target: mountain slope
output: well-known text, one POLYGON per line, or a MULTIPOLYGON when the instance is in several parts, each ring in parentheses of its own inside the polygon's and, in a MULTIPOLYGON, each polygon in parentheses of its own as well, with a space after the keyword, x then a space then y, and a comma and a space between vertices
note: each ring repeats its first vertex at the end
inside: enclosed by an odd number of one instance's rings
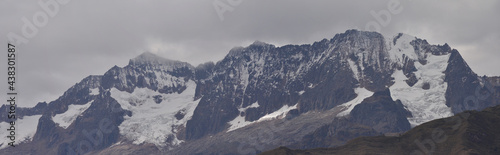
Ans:
POLYGON ((336 118, 329 124, 323 126, 311 133, 307 135, 300 141, 290 146, 294 148, 304 148, 327 147, 337 146, 342 144, 351 139, 362 136, 367 136, 380 135, 386 133, 397 133, 406 131, 411 128, 410 124, 406 117, 412 114, 403 107, 400 101, 393 101, 389 89, 383 91, 377 92, 365 99, 353 109, 349 117, 336 118))
MULTIPOLYGON (((69 154, 76 153, 81 154, 92 151, 104 149, 124 139, 130 138, 130 143, 152 143, 161 146, 168 147, 178 144, 175 138, 175 131, 158 130, 158 125, 171 126, 182 124, 182 117, 180 123, 170 121, 185 115, 190 111, 185 107, 196 107, 194 99, 195 82, 188 80, 194 76, 194 67, 187 63, 165 59, 149 53, 145 53, 131 60, 128 66, 122 67, 113 67, 103 75, 89 76, 66 91, 62 96, 48 104, 37 123, 36 132, 31 142, 27 140, 27 144, 4 150, 8 152, 15 150, 28 150, 36 152, 46 152, 50 154, 69 154), (167 106, 174 104, 182 104, 187 102, 194 102, 184 107, 180 106, 175 109, 167 106), (173 98, 180 98, 182 102, 171 103, 173 98), (161 107, 173 110, 170 114, 160 108, 161 107), (141 121, 145 116, 148 120, 157 122, 149 122, 141 121), (156 126, 148 126, 144 127, 144 124, 156 124, 156 126), (155 114, 148 109, 157 109, 155 114), (160 119, 149 119, 155 117, 160 117, 160 119), (75 108, 85 106, 85 109, 75 108), (169 140, 173 143, 165 143, 169 140), (153 135, 155 139, 150 139, 153 135)), ((184 120, 190 119, 187 115, 184 120)), ((28 116, 33 114, 25 114, 28 116)))
POLYGON ((391 137, 387 136, 367 137, 363 137, 355 139, 342 146, 334 148, 322 148, 306 150, 293 150, 283 147, 270 151, 262 153, 262 155, 277 155, 284 154, 288 155, 315 154, 384 154, 500 154, 500 124, 497 123, 500 121, 500 105, 480 111, 469 111, 463 112, 451 117, 436 120, 422 124, 399 136, 395 136, 391 137))

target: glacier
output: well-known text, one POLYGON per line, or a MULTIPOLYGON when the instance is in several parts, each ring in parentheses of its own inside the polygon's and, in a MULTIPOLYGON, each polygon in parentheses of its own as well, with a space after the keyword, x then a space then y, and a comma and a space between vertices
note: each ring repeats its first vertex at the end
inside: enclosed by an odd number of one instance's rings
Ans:
POLYGON ((147 88, 135 88, 133 92, 130 93, 113 88, 110 90, 112 99, 113 97, 121 106, 125 110, 132 111, 132 116, 124 116, 125 120, 119 125, 120 134, 130 140, 135 144, 150 143, 160 146, 165 146, 168 141, 173 145, 178 145, 183 142, 183 140, 179 140, 176 135, 178 131, 178 127, 185 126, 187 122, 191 117, 200 100, 194 100, 196 85, 195 81, 189 80, 186 84, 187 88, 181 93, 163 94, 147 88), (157 103, 154 96, 162 98, 161 102, 157 103), (179 119, 176 115, 183 115, 183 117, 179 119))

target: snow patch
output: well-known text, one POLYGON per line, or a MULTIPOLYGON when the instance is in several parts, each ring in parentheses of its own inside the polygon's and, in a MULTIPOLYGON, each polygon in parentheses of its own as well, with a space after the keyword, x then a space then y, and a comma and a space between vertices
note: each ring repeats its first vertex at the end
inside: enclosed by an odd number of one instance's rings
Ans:
POLYGON ((310 82, 308 88, 312 88, 311 89, 317 86, 311 83, 310 82))
POLYGON ((99 88, 92 88, 94 89, 89 89, 90 91, 90 95, 99 95, 99 88))
MULTIPOLYGON (((251 105, 245 108, 249 109, 247 108, 257 108, 261 106, 257 103, 259 102, 256 102, 251 105)), ((246 110, 246 109, 245 109, 245 110, 246 110)))
POLYGON ((364 88, 357 88, 354 90, 357 95, 357 97, 348 102, 345 103, 339 106, 344 108, 346 109, 338 114, 337 113, 337 117, 342 117, 347 115, 350 114, 350 113, 356 105, 360 104, 363 100, 373 95, 373 92, 370 91, 364 88))
POLYGON ((350 67, 353 72, 354 75, 353 76, 355 79, 359 81, 361 75, 359 74, 360 72, 357 67, 357 66, 354 61, 353 61, 349 59, 348 62, 350 67))
POLYGON ((178 127, 185 126, 188 120, 190 120, 200 100, 194 100, 196 85, 195 81, 189 80, 186 84, 186 89, 180 94, 175 93, 171 94, 164 94, 145 88, 135 88, 133 92, 129 93, 124 91, 120 91, 115 88, 111 88, 111 96, 120 104, 123 109, 128 110, 132 112, 132 116, 124 116, 125 119, 119 127, 121 135, 124 135, 127 139, 132 140, 134 144, 151 143, 160 146, 166 146, 168 143, 172 145, 178 145, 184 141, 178 139, 176 135, 178 127), (155 102, 155 98, 162 98, 160 103, 155 102), (183 117, 178 117, 183 114, 183 117), (170 141, 166 142, 168 138, 170 141))
POLYGON ((306 91, 303 90, 301 91, 299 91, 298 94, 301 95, 306 91))
POLYGON ((76 105, 72 104, 68 106, 68 110, 65 112, 61 114, 56 114, 56 115, 52 117, 52 120, 61 127, 65 129, 71 125, 76 119, 79 116, 90 107, 93 100, 83 105, 76 105))
POLYGON ((260 118, 257 122, 268 120, 275 119, 275 118, 280 119, 285 117, 288 112, 294 109, 297 109, 297 105, 299 104, 296 104, 293 106, 284 105, 283 107, 276 111, 272 113, 266 115, 260 118))
MULTIPOLYGON (((240 115, 239 114, 236 118, 229 122, 228 122, 231 126, 228 131, 228 132, 243 127, 252 123, 254 122, 246 121, 245 122, 245 117, 240 115)), ((257 101, 251 105, 247 107, 243 108, 241 107, 238 109, 240 112, 241 115, 241 112, 245 112, 247 109, 252 108, 258 108, 260 106, 257 101)))
MULTIPOLYGON (((36 132, 38 123, 39 120, 42 115, 34 115, 32 116, 25 116, 21 119, 17 119, 15 123, 16 141, 15 139, 14 145, 16 145, 24 142, 31 141, 36 132)), ((0 136, 2 137, 0 140, 0 149, 3 149, 7 147, 11 147, 7 144, 11 142, 9 138, 6 137, 10 135, 10 131, 6 130, 11 127, 9 123, 7 122, 0 122, 0 136)))
MULTIPOLYGON (((245 117, 240 115, 239 115, 234 119, 232 121, 228 122, 231 126, 229 128, 227 132, 229 132, 246 126, 254 123, 269 120, 276 119, 280 119, 285 117, 290 110, 297 109, 297 104, 293 106, 284 105, 283 107, 276 111, 268 114, 262 117, 255 121, 245 121, 245 117)), ((240 108, 239 107, 240 113, 246 111, 246 109, 251 108, 255 103, 250 106, 245 108, 240 108)), ((257 106, 258 108, 258 103, 257 106)))

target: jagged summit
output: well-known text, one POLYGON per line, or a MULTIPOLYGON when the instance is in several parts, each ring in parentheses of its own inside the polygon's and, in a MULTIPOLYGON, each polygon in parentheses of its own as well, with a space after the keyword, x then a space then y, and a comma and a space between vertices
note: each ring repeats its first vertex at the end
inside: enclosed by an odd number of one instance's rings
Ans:
POLYGON ((130 66, 139 66, 143 65, 156 66, 168 66, 176 68, 183 67, 194 68, 193 66, 186 62, 184 62, 176 60, 167 59, 157 55, 150 52, 145 52, 130 60, 129 63, 130 66))
POLYGON ((250 46, 274 46, 274 45, 267 43, 257 40, 253 42, 250 46))
POLYGON ((245 48, 241 46, 236 46, 238 47, 233 47, 229 52, 227 56, 233 56, 240 55, 243 51, 245 48))
POLYGON ((172 60, 165 58, 159 56, 150 52, 145 52, 130 60, 130 62, 135 64, 144 63, 156 63, 163 64, 175 62, 175 60, 172 60))
POLYGON ((269 49, 276 48, 276 46, 272 44, 271 44, 256 40, 253 43, 246 47, 238 46, 234 47, 230 50, 228 55, 227 56, 231 57, 235 56, 239 56, 245 52, 250 50, 253 49, 255 49, 252 51, 268 51, 264 49, 269 49))

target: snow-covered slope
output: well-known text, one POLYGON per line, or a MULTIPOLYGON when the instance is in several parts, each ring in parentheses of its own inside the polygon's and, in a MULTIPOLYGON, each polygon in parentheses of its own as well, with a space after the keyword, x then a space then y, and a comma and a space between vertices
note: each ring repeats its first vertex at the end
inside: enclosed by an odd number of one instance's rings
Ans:
POLYGON ((257 122, 262 121, 274 119, 281 119, 285 117, 288 112, 292 110, 297 109, 297 104, 293 105, 295 106, 291 106, 285 105, 276 111, 275 111, 264 116, 257 120, 257 122))
POLYGON ((364 99, 369 97, 373 95, 373 92, 370 91, 365 89, 366 88, 357 88, 356 87, 355 92, 357 95, 357 97, 350 101, 341 105, 339 105, 339 107, 343 107, 344 111, 340 112, 337 116, 345 116, 349 114, 354 108, 357 105, 361 103, 364 99))
MULTIPOLYGON (((297 109, 297 104, 293 106, 291 106, 285 105, 279 109, 271 113, 265 115, 259 118, 258 120, 254 121, 246 121, 244 116, 239 115, 234 119, 227 123, 230 125, 230 126, 227 132, 228 132, 247 126, 254 123, 268 120, 284 118, 288 112, 294 109, 297 109)), ((249 108, 255 108, 259 107, 258 103, 257 102, 247 107, 239 109, 240 113, 245 111, 249 108)))
POLYGON ((394 79, 394 85, 390 86, 391 95, 394 100, 399 99, 406 108, 412 113, 413 117, 409 117, 408 119, 412 127, 435 119, 447 117, 453 115, 451 108, 446 106, 445 94, 447 89, 447 84, 445 81, 445 71, 448 65, 450 54, 442 55, 434 55, 430 52, 416 52, 411 42, 417 38, 404 34, 400 34, 394 39, 388 39, 390 59, 395 63, 402 66, 405 60, 414 60, 414 66, 416 70, 414 74, 418 82, 411 86, 405 81, 410 79, 404 74, 402 70, 395 70, 392 76, 394 79), (425 61, 417 61, 420 59, 425 59, 425 61), (420 62, 426 62, 423 64, 420 62))
MULTIPOLYGON (((24 116, 24 118, 16 120, 15 125, 15 140, 14 145, 16 145, 23 142, 31 141, 36 132, 37 128, 38 121, 42 115, 35 115, 31 116, 24 116)), ((0 137, 2 137, 0 140, 0 149, 6 148, 7 147, 11 147, 7 144, 12 141, 6 136, 10 136, 10 131, 6 130, 11 127, 9 123, 5 122, 0 122, 0 137)))
MULTIPOLYGON (((238 115, 236 118, 229 122, 228 122, 231 126, 229 127, 228 132, 231 131, 235 130, 239 128, 241 128, 250 124, 254 123, 255 122, 247 121, 245 120, 245 116, 238 115)), ((246 112, 247 109, 252 108, 258 108, 260 106, 257 101, 251 105, 247 107, 243 108, 241 107, 238 109, 240 113, 240 114, 246 112)))
MULTIPOLYGON (((445 71, 448 65, 448 61, 451 54, 437 55, 433 54, 430 49, 415 51, 417 37, 404 34, 399 34, 393 37, 385 37, 387 50, 386 52, 389 60, 390 66, 394 66, 392 74, 394 84, 389 85, 391 96, 394 100, 400 100, 407 110, 411 112, 413 116, 408 118, 411 125, 415 126, 431 120, 451 116, 453 115, 450 107, 446 106, 446 101, 445 94, 447 90, 447 84, 445 81, 445 71), (412 80, 417 82, 407 82, 412 80), (406 74, 404 70, 406 68, 406 74)), ((348 115, 355 106, 360 103, 366 98, 374 93, 362 88, 358 88, 354 90, 358 96, 354 99, 341 105, 347 109, 342 112, 337 115, 342 116, 348 115)), ((347 61, 356 79, 359 80, 363 78, 363 72, 365 67, 365 60, 358 60, 358 62, 349 59, 347 61)), ((361 56, 366 55, 365 51, 356 54, 361 56)))
POLYGON ((401 70, 397 70, 392 76, 395 80, 395 84, 390 87, 392 98, 401 100, 402 104, 412 113, 413 117, 407 118, 413 127, 414 126, 436 119, 441 118, 448 117, 453 115, 451 108, 446 106, 446 102, 445 95, 447 87, 447 83, 443 80, 445 76, 443 72, 446 68, 449 55, 438 56, 428 55, 427 60, 427 64, 423 65, 418 63, 414 66, 419 70, 415 74, 419 80, 414 86, 410 86, 404 81, 408 79, 401 70), (424 89, 424 85, 428 85, 429 88, 424 89))
POLYGON ((416 39, 418 39, 416 37, 401 33, 396 36, 392 37, 385 37, 387 38, 386 43, 386 47, 387 45, 389 49, 388 54, 389 52, 389 57, 392 61, 394 63, 402 66, 405 61, 405 59, 418 60, 419 58, 423 58, 423 53, 419 53, 415 51, 413 45, 411 45, 411 42, 416 39))
POLYGON ((177 138, 178 127, 185 126, 186 122, 190 119, 199 101, 200 100, 194 100, 194 97, 196 86, 195 82, 190 80, 186 84, 187 88, 181 93, 164 94, 145 88, 137 88, 131 93, 120 91, 115 88, 111 88, 111 96, 120 104, 123 109, 128 110, 132 112, 132 116, 125 116, 125 120, 119 127, 120 133, 135 144, 150 143, 160 146, 164 146, 168 144, 177 145, 183 142, 177 138))
POLYGON ((93 101, 93 100, 83 105, 76 105, 72 104, 68 106, 68 110, 65 112, 61 114, 57 114, 53 117, 52 118, 53 121, 61 127, 66 129, 69 126, 75 121, 78 116, 79 116, 90 107, 93 101))

